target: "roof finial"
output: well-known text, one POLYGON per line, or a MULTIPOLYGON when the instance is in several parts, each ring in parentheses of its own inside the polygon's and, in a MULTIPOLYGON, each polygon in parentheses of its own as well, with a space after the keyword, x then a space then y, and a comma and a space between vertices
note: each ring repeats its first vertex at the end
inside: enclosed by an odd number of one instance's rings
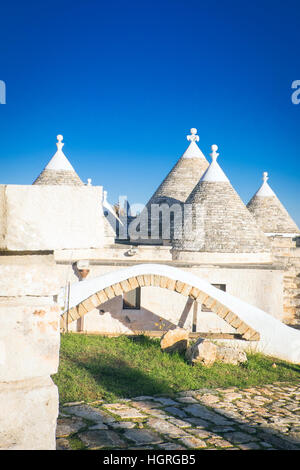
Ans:
POLYGON ((195 142, 195 141, 198 142, 199 140, 199 136, 195 134, 197 134, 197 130, 196 128, 192 128, 190 129, 191 135, 188 135, 187 138, 188 141, 195 142))
POLYGON ((263 182, 266 183, 269 178, 268 176, 268 172, 263 172, 263 182))
POLYGON ((87 180, 87 185, 90 186, 91 186, 92 180, 93 179, 89 178, 87 180))
POLYGON ((211 147, 212 153, 209 155, 212 157, 212 161, 214 162, 216 161, 218 156, 219 156, 219 153, 217 153, 218 147, 217 145, 213 144, 211 147))
POLYGON ((58 150, 62 150, 62 148, 64 145, 63 141, 62 143, 63 137, 62 135, 57 135, 57 138, 58 142, 56 144, 58 150))

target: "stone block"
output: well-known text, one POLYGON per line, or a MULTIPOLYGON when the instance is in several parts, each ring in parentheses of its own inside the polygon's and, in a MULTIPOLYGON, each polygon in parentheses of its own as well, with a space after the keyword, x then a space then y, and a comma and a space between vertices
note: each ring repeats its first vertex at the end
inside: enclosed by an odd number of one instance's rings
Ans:
POLYGON ((195 344, 188 348, 186 355, 187 360, 192 363, 201 363, 206 366, 211 366, 215 362, 217 355, 217 346, 208 340, 199 337, 195 344))
POLYGON ((103 248, 104 240, 104 219, 100 214, 100 203, 102 196, 102 186, 87 187, 83 186, 77 187, 68 186, 34 185, 23 186, 17 185, 2 185, 0 195, 0 210, 5 216, 2 220, 0 230, 1 235, 0 242, 0 249, 14 251, 29 251, 62 249, 95 248, 103 248))
POLYGON ((55 438, 56 422, 58 414, 58 393, 57 388, 49 377, 39 377, 39 378, 9 383, 0 383, 0 450, 55 450, 56 445, 55 438))
POLYGON ((189 339, 189 335, 188 331, 182 328, 177 328, 168 331, 162 336, 160 344, 162 350, 166 352, 185 351, 187 348, 189 339))
POLYGON ((28 296, 41 296, 57 295, 61 286, 65 284, 64 276, 60 277, 60 273, 55 263, 53 255, 31 255, 27 255, 6 256, 1 254, 0 261, 1 268, 0 273, 0 289, 1 297, 12 297, 25 295, 28 296))
POLYGON ((245 352, 239 350, 224 346, 218 346, 216 360, 224 363, 237 365, 238 364, 247 362, 247 357, 245 352))
POLYGON ((30 378, 50 375, 57 372, 59 356, 60 330, 59 331, 60 309, 57 305, 22 305, 22 299, 18 304, 1 304, 0 307, 0 382, 18 381, 30 378))

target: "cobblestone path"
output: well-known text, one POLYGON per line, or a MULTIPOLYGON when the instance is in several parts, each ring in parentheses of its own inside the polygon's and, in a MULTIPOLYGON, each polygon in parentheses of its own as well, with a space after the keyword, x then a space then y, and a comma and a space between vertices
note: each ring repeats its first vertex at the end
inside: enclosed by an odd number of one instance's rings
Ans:
POLYGON ((300 384, 277 383, 270 385, 240 389, 232 388, 204 389, 182 392, 174 398, 155 396, 143 396, 120 400, 116 403, 107 403, 101 400, 91 403, 69 403, 61 407, 57 428, 57 450, 69 450, 73 448, 92 449, 154 449, 177 450, 195 449, 208 450, 216 449, 237 450, 263 449, 267 450, 282 449, 287 450, 300 449, 300 384))

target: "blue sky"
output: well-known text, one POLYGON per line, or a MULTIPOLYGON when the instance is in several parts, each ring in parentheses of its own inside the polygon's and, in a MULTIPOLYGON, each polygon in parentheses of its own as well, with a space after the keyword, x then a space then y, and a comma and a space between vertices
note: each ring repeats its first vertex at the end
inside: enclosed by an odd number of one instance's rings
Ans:
POLYGON ((197 0, 112 1, 30 1, 1 4, 0 53, 0 79, 5 81, 7 89, 6 105, 0 105, 0 184, 31 184, 55 152, 56 134, 64 134, 65 153, 82 179, 92 178, 93 184, 103 185, 108 192, 110 202, 115 202, 119 195, 127 195, 131 203, 145 203, 187 147, 186 137, 191 127, 196 127, 200 136, 199 145, 209 160, 210 146, 215 142, 219 147, 219 163, 246 204, 260 185, 263 171, 269 171, 269 183, 300 226, 299 188, 300 144, 299 140, 300 106, 291 103, 292 82, 300 78, 300 0, 272 1, 197 0))

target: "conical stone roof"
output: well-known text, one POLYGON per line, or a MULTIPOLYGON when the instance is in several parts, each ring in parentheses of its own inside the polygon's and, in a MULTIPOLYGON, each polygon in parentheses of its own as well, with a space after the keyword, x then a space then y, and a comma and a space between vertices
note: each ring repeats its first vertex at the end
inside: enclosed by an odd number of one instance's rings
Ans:
POLYGON ((186 150, 162 182, 148 202, 146 206, 148 213, 148 232, 152 238, 156 238, 153 234, 158 234, 157 238, 167 240, 173 237, 173 231, 174 220, 168 220, 169 228, 166 229, 164 221, 162 222, 161 216, 158 212, 157 206, 161 207, 166 206, 170 208, 182 205, 209 165, 204 155, 197 144, 199 137, 197 134, 197 129, 193 128, 190 130, 191 134, 187 136, 187 140, 191 142, 186 150))
POLYGON ((268 172, 263 172, 263 183, 259 189, 252 198, 247 205, 247 207, 256 220, 257 223, 264 233, 269 234, 299 234, 300 230, 267 182, 268 178, 268 172))
POLYGON ((197 133, 197 129, 191 128, 191 134, 186 137, 190 142, 189 146, 162 182, 148 202, 147 207, 151 206, 153 204, 167 203, 170 205, 174 203, 183 203, 197 183, 209 164, 196 142, 200 141, 197 133))
POLYGON ((39 185, 63 185, 80 186, 84 184, 81 180, 77 174, 69 161, 62 151, 62 147, 65 145, 62 143, 63 137, 62 135, 58 135, 57 138, 58 142, 56 143, 57 151, 44 169, 33 183, 39 185))
POLYGON ((270 247, 268 239, 258 227, 254 218, 249 212, 216 160, 218 146, 212 145, 212 163, 186 200, 186 217, 184 221, 185 230, 182 237, 173 240, 173 250, 178 251, 221 253, 270 253, 270 247))

